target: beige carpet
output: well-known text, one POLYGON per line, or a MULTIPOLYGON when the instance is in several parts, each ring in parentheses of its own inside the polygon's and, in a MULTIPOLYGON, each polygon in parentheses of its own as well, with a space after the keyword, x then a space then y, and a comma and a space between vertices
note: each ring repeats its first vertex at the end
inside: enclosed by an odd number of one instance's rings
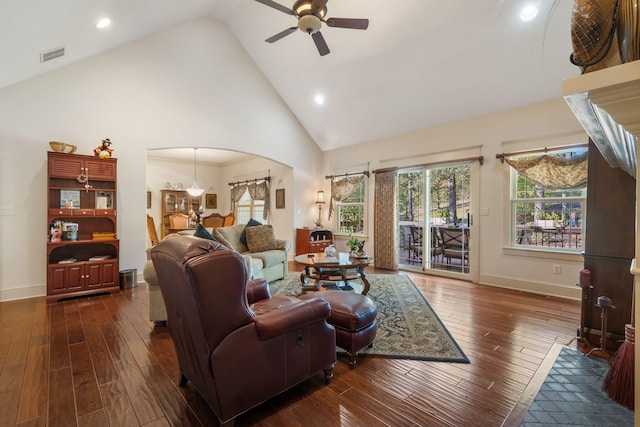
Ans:
MULTIPOLYGON (((407 275, 384 274, 379 275, 371 274, 366 276, 372 285, 368 295, 376 304, 378 309, 377 321, 378 325, 377 335, 373 347, 362 351, 361 355, 449 362, 469 363, 468 359, 422 294, 407 275)), ((270 284, 272 295, 282 294, 294 296, 301 295, 300 273, 290 273, 287 279, 274 282, 270 284)), ((322 291, 316 294, 321 297, 322 291)))

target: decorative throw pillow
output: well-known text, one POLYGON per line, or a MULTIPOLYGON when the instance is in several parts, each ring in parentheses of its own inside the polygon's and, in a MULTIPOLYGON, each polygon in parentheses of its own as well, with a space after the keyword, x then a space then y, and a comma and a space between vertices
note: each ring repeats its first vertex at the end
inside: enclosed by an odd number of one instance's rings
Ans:
POLYGON ((223 245, 230 249, 235 250, 235 249, 222 235, 218 230, 214 228, 212 232, 212 236, 223 245))
POLYGON ((252 252, 260 252, 279 248, 278 247, 276 239, 272 225, 268 224, 266 225, 254 226, 246 228, 247 245, 251 253, 252 252))
POLYGON ((198 225, 193 235, 196 237, 202 238, 215 241, 215 242, 222 243, 209 232, 202 224, 198 224, 198 225))
POLYGON ((251 218, 246 225, 240 236, 240 241, 244 244, 248 246, 247 241, 246 232, 247 228, 261 225, 263 224, 251 218))

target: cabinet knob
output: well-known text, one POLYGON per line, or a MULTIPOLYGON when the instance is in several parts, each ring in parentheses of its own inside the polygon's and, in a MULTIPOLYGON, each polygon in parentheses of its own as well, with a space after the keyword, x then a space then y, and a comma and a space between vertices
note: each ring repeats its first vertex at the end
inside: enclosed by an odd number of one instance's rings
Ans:
POLYGON ((88 212, 84 211, 82 213, 83 215, 87 215, 85 214, 88 212))
POLYGON ((63 211, 59 211, 60 216, 62 213, 63 215, 63 211))

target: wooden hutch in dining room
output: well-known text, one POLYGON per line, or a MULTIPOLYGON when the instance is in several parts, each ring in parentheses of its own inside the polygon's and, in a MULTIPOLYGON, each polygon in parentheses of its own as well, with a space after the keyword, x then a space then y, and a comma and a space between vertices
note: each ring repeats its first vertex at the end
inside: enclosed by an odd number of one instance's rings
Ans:
POLYGON ((170 221, 170 216, 177 213, 189 216, 191 211, 198 212, 201 205, 201 196, 195 197, 191 196, 186 190, 161 190, 162 206, 161 238, 165 238, 169 234, 177 231, 172 229, 170 221))

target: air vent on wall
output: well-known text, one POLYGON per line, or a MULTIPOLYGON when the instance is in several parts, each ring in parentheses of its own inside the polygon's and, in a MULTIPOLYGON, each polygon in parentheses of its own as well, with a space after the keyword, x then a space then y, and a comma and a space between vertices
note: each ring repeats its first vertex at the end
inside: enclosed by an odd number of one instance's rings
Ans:
POLYGON ((42 63, 64 56, 65 52, 65 47, 60 47, 62 48, 58 48, 47 51, 40 54, 40 59, 41 63, 42 63))

